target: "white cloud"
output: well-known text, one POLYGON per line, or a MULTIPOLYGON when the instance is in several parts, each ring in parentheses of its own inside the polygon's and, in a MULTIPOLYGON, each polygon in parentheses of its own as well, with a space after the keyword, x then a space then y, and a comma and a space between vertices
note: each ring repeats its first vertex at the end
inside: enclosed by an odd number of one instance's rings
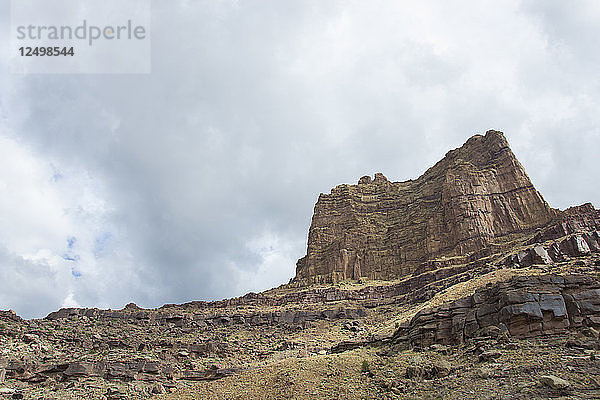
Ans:
MULTIPOLYGON (((7 129, 0 134, 4 184, 0 198, 0 245, 4 245, 0 270, 11 282, 30 282, 27 307, 15 292, 4 292, 1 307, 14 307, 19 312, 37 316, 59 306, 71 294, 82 305, 118 307, 132 300, 147 306, 170 302, 221 298, 286 282, 293 274, 295 260, 303 255, 310 218, 318 193, 381 170, 393 181, 414 178, 471 135, 491 128, 503 130, 532 178, 551 205, 563 208, 586 201, 600 203, 598 158, 600 123, 600 65, 595 38, 600 37, 600 16, 595 2, 583 2, 581 8, 560 1, 358 2, 287 1, 283 2, 179 2, 153 1, 152 47, 152 75, 11 76, 0 71, 0 117, 7 129), (36 295, 42 270, 55 282, 36 295), (53 300, 35 303, 43 295, 53 300), (77 239, 69 249, 68 239, 77 239)), ((0 12, 0 22, 6 22, 6 13, 0 12)))
POLYGON ((81 307, 81 306, 75 299, 75 297, 73 293, 69 293, 65 299, 63 300, 62 307, 67 308, 74 308, 81 307))
POLYGON ((237 291, 240 293, 270 289, 288 281, 295 273, 295 265, 298 252, 303 250, 294 242, 278 236, 276 232, 266 231, 252 239, 245 245, 251 252, 259 257, 260 261, 251 270, 243 264, 234 268, 239 277, 237 291))
POLYGON ((75 296, 84 300, 83 304, 90 305, 99 304, 108 305, 128 298, 127 293, 115 299, 104 300, 102 295, 113 296, 112 287, 123 275, 132 281, 136 279, 130 276, 132 263, 120 240, 124 239, 114 224, 110 221, 111 212, 102 197, 102 186, 84 172, 62 167, 56 162, 34 152, 5 133, 0 138, 0 190, 3 194, 0 198, 0 242, 1 248, 0 263, 4 278, 0 282, 0 291, 6 295, 1 297, 0 308, 22 307, 19 311, 25 316, 38 315, 65 304, 76 305, 75 296), (38 302, 43 293, 51 297, 45 302, 38 302), (9 297, 6 293, 12 293, 18 297, 9 297))

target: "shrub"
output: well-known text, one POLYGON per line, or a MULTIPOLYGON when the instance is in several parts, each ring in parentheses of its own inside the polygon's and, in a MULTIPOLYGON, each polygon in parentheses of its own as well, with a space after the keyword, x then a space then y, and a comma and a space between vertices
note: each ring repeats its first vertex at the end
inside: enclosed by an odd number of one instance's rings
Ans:
POLYGON ((361 371, 362 373, 366 373, 370 372, 370 368, 369 364, 367 360, 363 360, 361 366, 361 371))

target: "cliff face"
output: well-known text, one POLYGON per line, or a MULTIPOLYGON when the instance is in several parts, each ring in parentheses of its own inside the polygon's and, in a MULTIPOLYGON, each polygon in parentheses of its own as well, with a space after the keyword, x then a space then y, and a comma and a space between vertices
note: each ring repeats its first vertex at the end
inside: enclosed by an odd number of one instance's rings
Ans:
POLYGON ((565 332, 568 329, 597 325, 600 320, 600 283, 597 278, 587 275, 569 275, 565 276, 549 274, 540 276, 524 276, 516 277, 489 287, 481 288, 472 295, 439 307, 422 311, 416 314, 408 326, 400 328, 396 333, 394 339, 399 342, 410 341, 413 346, 426 346, 436 343, 456 344, 481 334, 486 330, 493 332, 503 325, 513 337, 532 337, 565 332))
POLYGON ((394 279, 416 272, 426 261, 455 258, 456 263, 475 253, 479 256, 493 253, 505 246, 512 234, 523 234, 549 223, 556 215, 533 186, 524 169, 512 152, 503 134, 496 131, 488 131, 485 136, 475 134, 460 148, 448 152, 443 159, 417 179, 404 182, 390 182, 381 174, 376 174, 374 180, 367 176, 361 178, 357 185, 339 185, 328 194, 321 194, 316 205, 309 233, 307 254, 298 261, 295 281, 299 284, 326 283, 362 277, 373 279, 394 279))

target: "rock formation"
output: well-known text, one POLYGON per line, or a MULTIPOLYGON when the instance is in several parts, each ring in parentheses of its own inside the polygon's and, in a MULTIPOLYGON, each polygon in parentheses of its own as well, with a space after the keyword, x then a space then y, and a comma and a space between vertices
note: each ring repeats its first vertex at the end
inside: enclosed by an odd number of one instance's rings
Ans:
POLYGON ((533 186, 500 132, 474 136, 413 182, 390 182, 381 174, 361 178, 357 185, 341 185, 319 198, 310 230, 307 255, 298 261, 297 275, 292 284, 231 299, 165 305, 155 309, 142 309, 132 302, 120 310, 64 308, 38 320, 23 320, 12 311, 0 311, 0 398, 139 400, 159 395, 161 399, 200 398, 206 399, 231 398, 231 393, 243 393, 244 398, 362 398, 385 399, 402 397, 464 399, 476 394, 482 398, 552 398, 567 394, 571 398, 600 398, 600 369, 600 213, 590 203, 560 211, 551 209, 533 186), (308 286, 313 283, 333 283, 349 280, 335 285, 308 286), (365 351, 364 347, 377 347, 377 351, 365 351))
POLYGON ((395 335, 396 342, 409 341, 412 346, 427 346, 434 343, 457 344, 469 338, 505 331, 512 336, 520 338, 562 333, 568 329, 600 325, 600 283, 596 277, 585 275, 546 275, 542 276, 527 276, 517 277, 490 287, 479 289, 475 294, 437 308, 422 311, 415 316, 408 327, 400 328, 395 335))
POLYGON ((299 284, 328 283, 365 276, 372 279, 393 279, 414 273, 425 260, 464 256, 474 253, 481 257, 503 248, 511 234, 522 234, 548 224, 556 214, 548 205, 532 184, 524 169, 511 151, 503 134, 497 131, 488 131, 485 136, 474 135, 460 148, 448 152, 443 159, 417 179, 404 182, 389 182, 382 173, 377 173, 373 180, 368 176, 362 177, 356 185, 339 185, 328 194, 321 194, 316 205, 309 233, 307 254, 298 261, 295 281, 299 284))

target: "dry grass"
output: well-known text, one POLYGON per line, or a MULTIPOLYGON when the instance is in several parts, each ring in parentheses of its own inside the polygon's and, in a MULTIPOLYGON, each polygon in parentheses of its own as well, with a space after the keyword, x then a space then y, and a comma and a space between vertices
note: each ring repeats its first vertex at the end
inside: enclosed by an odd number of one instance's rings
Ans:
POLYGON ((598 399, 600 395, 599 376, 600 364, 594 356, 581 354, 579 350, 566 348, 567 336, 536 340, 532 339, 501 343, 489 341, 480 344, 487 348, 496 348, 502 353, 496 360, 482 362, 478 360, 477 353, 469 346, 451 348, 448 355, 429 350, 424 352, 402 351, 386 356, 380 355, 373 349, 359 349, 340 354, 288 359, 217 381, 194 383, 173 393, 160 396, 160 400, 181 400, 204 399, 208 400, 333 399, 361 400, 366 399, 414 399, 444 400, 517 399, 523 400, 557 398, 566 399, 598 399), (443 361, 451 366, 451 374, 431 379, 406 378, 406 370, 409 365, 432 365, 443 361), (551 374, 568 380, 572 386, 566 390, 556 390, 540 384, 539 376, 551 374), (361 373, 361 367, 364 360, 368 361, 370 374, 361 373))
POLYGON ((248 370, 238 375, 211 382, 202 382, 172 394, 167 394, 157 398, 164 400, 186 400, 199 399, 232 400, 300 399, 329 399, 360 400, 366 398, 377 398, 378 389, 366 375, 360 372, 363 360, 371 361, 375 356, 372 350, 359 349, 354 351, 333 355, 326 355, 301 358, 289 358, 266 366, 248 370))

